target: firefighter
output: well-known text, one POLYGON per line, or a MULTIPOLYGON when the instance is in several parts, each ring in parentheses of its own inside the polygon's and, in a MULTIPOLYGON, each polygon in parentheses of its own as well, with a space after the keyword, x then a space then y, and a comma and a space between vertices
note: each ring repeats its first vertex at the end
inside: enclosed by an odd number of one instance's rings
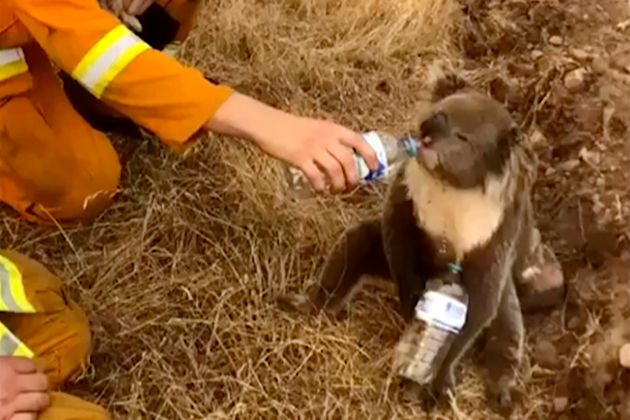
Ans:
POLYGON ((108 419, 109 415, 104 408, 69 394, 57 391, 59 386, 74 375, 82 371, 88 361, 91 345, 89 322, 84 311, 63 291, 60 280, 41 264, 16 251, 2 250, 0 254, 0 420, 28 420, 37 418, 43 420, 67 420, 74 419, 95 420, 108 419))
MULTIPOLYGON (((121 169, 117 154, 103 132, 94 129, 73 107, 53 69, 52 63, 101 103, 153 134, 166 145, 177 151, 184 151, 203 133, 214 132, 250 140, 270 155, 302 170, 315 190, 322 191, 327 180, 336 192, 356 186, 358 176, 351 151, 352 147, 365 158, 370 168, 378 168, 375 153, 359 134, 333 122, 297 116, 266 105, 227 86, 210 82, 198 70, 182 65, 174 58, 152 47, 92 0, 4 0, 0 5, 0 149, 0 200, 15 209, 25 220, 42 223, 91 220, 107 206, 118 191, 121 169)), ((163 10, 183 22, 174 32, 175 40, 185 37, 196 14, 198 2, 187 0, 163 0, 163 10)))

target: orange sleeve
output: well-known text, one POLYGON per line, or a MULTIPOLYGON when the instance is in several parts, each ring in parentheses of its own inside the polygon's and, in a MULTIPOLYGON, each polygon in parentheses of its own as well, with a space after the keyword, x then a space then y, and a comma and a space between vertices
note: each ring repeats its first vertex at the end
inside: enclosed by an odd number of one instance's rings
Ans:
POLYGON ((74 74, 80 68, 87 68, 93 57, 101 58, 92 74, 114 74, 105 82, 98 82, 106 87, 95 96, 139 125, 152 132, 165 143, 177 149, 183 148, 230 95, 232 91, 231 87, 211 84, 197 69, 184 66, 171 57, 149 47, 129 31, 114 17, 100 8, 96 0, 8 0, 18 18, 55 64, 81 83, 81 79, 74 74), (135 54, 123 50, 129 43, 120 43, 107 51, 107 42, 122 33, 127 39, 135 39, 135 54), (113 57, 119 60, 107 68, 104 63, 113 57))

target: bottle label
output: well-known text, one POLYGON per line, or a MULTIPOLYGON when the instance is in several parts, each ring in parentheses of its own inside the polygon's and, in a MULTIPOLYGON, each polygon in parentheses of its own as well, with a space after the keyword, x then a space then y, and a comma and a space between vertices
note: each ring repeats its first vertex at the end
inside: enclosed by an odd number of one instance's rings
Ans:
POLYGON ((366 141, 375 151, 378 162, 378 169, 375 171, 371 171, 364 160, 358 154, 356 157, 357 167, 359 175, 359 178, 365 181, 370 181, 382 179, 387 175, 388 169, 388 162, 385 148, 382 141, 376 132, 371 131, 363 134, 363 136, 366 141))
POLYGON ((415 308, 415 315, 417 319, 425 322, 431 325, 436 325, 441 328, 457 334, 465 324, 467 311, 467 305, 447 295, 433 291, 427 291, 424 295, 418 302, 415 308))

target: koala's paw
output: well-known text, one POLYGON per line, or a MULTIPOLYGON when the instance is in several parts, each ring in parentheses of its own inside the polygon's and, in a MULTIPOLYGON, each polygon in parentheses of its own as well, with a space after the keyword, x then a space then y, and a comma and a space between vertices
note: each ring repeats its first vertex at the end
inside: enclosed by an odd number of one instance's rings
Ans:
POLYGON ((521 397, 515 385, 512 385, 506 381, 499 381, 499 382, 489 387, 486 392, 489 408, 505 418, 509 418, 512 414, 516 405, 516 401, 521 397))

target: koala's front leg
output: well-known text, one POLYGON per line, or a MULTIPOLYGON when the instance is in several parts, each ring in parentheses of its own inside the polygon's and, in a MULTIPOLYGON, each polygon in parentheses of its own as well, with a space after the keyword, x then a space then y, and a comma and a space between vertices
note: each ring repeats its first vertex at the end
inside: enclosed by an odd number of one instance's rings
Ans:
POLYGON ((324 310, 334 316, 340 312, 360 287, 362 276, 369 275, 384 278, 389 277, 388 265, 383 249, 383 243, 381 233, 381 222, 379 218, 366 219, 343 233, 333 247, 325 262, 318 281, 310 287, 305 293, 282 295, 275 299, 280 308, 286 311, 295 311, 307 314, 314 315, 324 310))
POLYGON ((465 325, 453 341, 444 360, 437 373, 433 385, 434 391, 439 397, 455 386, 454 370, 463 354, 468 350, 480 334, 496 317, 501 301, 504 287, 508 279, 506 271, 497 265, 486 268, 482 266, 468 266, 464 265, 462 277, 469 299, 467 314, 465 325))
POLYGON ((509 278, 505 286, 502 299, 496 317, 490 326, 488 340, 484 349, 485 364, 489 375, 487 385, 488 394, 492 406, 507 415, 512 409, 512 391, 516 384, 516 380, 522 359, 524 343, 524 323, 520 304, 513 279, 509 278))

